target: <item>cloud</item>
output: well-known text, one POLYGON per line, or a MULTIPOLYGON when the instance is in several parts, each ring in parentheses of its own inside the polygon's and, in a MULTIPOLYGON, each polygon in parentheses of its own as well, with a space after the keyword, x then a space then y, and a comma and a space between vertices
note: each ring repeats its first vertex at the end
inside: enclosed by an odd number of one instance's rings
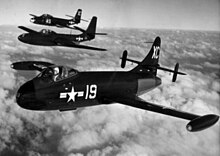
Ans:
MULTIPOLYGON (((15 61, 31 59, 54 62, 57 64, 66 64, 77 69, 84 70, 128 70, 135 66, 128 64, 126 69, 120 69, 120 62, 119 58, 124 49, 129 49, 129 57, 141 60, 147 53, 150 46, 139 42, 140 41, 153 40, 156 35, 162 36, 163 53, 161 59, 162 65, 169 66, 176 61, 181 61, 181 68, 188 74, 185 76, 179 76, 176 83, 171 82, 172 76, 165 72, 159 71, 158 76, 162 78, 162 85, 148 93, 141 96, 144 100, 171 107, 184 111, 203 115, 204 114, 212 113, 219 114, 219 98, 220 86, 218 74, 218 68, 212 68, 208 72, 199 68, 195 68, 191 69, 191 66, 198 66, 195 58, 199 52, 186 55, 184 51, 188 46, 193 49, 197 43, 194 37, 188 38, 189 33, 179 35, 179 32, 131 30, 108 30, 114 34, 104 39, 96 40, 91 44, 101 45, 110 49, 106 52, 87 51, 68 48, 56 48, 32 46, 18 43, 16 38, 7 38, 3 36, 2 39, 7 39, 6 42, 1 42, 0 47, 1 51, 0 66, 0 81, 5 83, 0 83, 0 155, 54 156, 64 155, 65 156, 78 156, 119 155, 119 156, 128 155, 219 155, 219 122, 214 126, 207 130, 196 133, 187 132, 185 128, 187 121, 142 110, 119 104, 105 105, 82 108, 75 111, 62 112, 54 111, 44 112, 40 112, 25 110, 19 107, 15 101, 15 94, 20 85, 30 78, 30 72, 25 72, 25 74, 10 69, 10 64, 15 61)), ((209 54, 203 53, 208 46, 212 46, 213 50, 218 49, 218 43, 207 41, 206 36, 200 39, 203 50, 201 56, 209 54)), ((213 60, 210 58, 198 65, 202 67, 216 65, 216 61, 213 56, 213 60)), ((215 50, 211 54, 216 55, 215 50)))
POLYGON ((206 63, 205 61, 204 66, 206 66, 210 68, 215 68, 219 70, 220 69, 220 65, 218 64, 214 64, 207 62, 206 63))

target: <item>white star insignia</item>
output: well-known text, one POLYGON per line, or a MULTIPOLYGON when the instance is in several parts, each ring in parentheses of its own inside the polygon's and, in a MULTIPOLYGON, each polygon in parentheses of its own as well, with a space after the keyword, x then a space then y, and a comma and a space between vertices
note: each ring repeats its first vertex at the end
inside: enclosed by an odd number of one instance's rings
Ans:
POLYGON ((74 87, 73 86, 71 92, 67 93, 69 96, 69 98, 67 102, 70 102, 72 99, 74 103, 75 101, 75 96, 79 93, 74 91, 74 87))

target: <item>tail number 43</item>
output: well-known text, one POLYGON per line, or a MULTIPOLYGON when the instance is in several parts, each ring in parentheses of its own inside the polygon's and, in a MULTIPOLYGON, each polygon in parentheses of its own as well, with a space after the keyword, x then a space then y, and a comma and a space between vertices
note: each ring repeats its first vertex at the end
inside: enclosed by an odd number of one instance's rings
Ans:
POLYGON ((95 99, 97 94, 97 85, 93 84, 91 85, 86 85, 86 92, 85 99, 95 99))

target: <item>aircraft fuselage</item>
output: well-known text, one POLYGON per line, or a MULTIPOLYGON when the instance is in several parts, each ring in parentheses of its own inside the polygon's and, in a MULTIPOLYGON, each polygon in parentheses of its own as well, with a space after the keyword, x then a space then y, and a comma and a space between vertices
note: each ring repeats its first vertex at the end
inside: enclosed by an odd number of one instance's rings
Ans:
POLYGON ((70 19, 65 19, 53 17, 47 18, 43 18, 37 17, 39 18, 32 18, 31 21, 33 23, 43 25, 51 26, 66 27, 74 24, 78 24, 76 23, 71 19, 69 20, 70 19))
POLYGON ((96 105, 103 104, 108 104, 113 102, 105 98, 104 94, 105 95, 111 94, 113 92, 118 94, 119 97, 121 93, 134 93, 139 95, 145 92, 149 91, 154 88, 161 84, 161 79, 148 74, 140 74, 124 72, 80 72, 76 75, 61 81, 53 82, 47 82, 42 80, 37 77, 21 86, 17 94, 17 103, 22 107, 27 109, 36 110, 71 110, 76 108, 96 105))
POLYGON ((63 34, 59 34, 55 33, 51 34, 45 34, 37 33, 35 34, 25 33, 18 36, 18 40, 24 43, 25 43, 33 45, 50 46, 60 46, 58 45, 68 46, 69 43, 79 44, 77 43, 90 40, 93 39, 88 36, 89 35, 78 34, 80 35, 63 34))

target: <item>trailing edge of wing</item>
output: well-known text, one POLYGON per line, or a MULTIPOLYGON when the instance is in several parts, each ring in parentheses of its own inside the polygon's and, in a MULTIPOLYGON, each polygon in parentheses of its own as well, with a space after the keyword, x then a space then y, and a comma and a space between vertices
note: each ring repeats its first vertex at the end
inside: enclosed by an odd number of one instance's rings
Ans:
POLYGON ((58 24, 56 24, 57 27, 64 28, 62 27, 66 28, 73 29, 75 30, 75 28, 73 27, 60 25, 58 24))
POLYGON ((106 49, 94 47, 85 45, 77 44, 70 41, 66 39, 62 38, 56 38, 54 42, 58 45, 63 46, 76 48, 87 49, 91 50, 104 51, 108 51, 106 49))
POLYGON ((22 26, 18 26, 18 28, 19 28, 30 33, 38 33, 38 32, 29 28, 22 26))
POLYGON ((73 47, 79 48, 92 50, 103 51, 107 51, 107 49, 99 48, 85 45, 83 45, 79 44, 81 45, 74 45, 73 47))

